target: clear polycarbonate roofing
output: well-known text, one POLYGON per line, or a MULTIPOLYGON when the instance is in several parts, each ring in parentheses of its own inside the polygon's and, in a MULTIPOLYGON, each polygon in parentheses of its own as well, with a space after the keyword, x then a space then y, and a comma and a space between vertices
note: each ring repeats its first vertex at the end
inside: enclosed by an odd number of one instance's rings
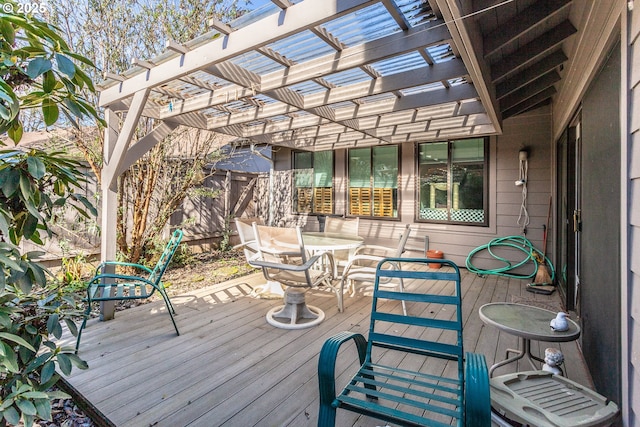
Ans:
POLYGON ((103 106, 115 109, 130 105, 133 94, 148 83, 150 94, 143 115, 180 124, 201 127, 230 135, 238 141, 249 141, 316 150, 376 144, 432 140, 459 132, 461 136, 492 133, 495 128, 484 111, 473 110, 473 121, 459 107, 464 103, 475 102, 481 107, 480 98, 461 58, 457 57, 447 24, 426 0, 351 0, 348 7, 339 0, 275 0, 265 5, 182 46, 170 45, 165 53, 146 61, 152 68, 136 66, 103 83, 101 96, 109 99, 103 106), (193 69, 182 70, 189 61, 202 63, 193 69), (336 9, 332 17, 326 10, 336 9))

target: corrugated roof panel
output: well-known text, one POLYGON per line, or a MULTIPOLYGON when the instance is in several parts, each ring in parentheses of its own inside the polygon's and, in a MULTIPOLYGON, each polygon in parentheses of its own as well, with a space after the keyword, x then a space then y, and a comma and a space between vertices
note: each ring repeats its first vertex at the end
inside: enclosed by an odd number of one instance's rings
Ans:
POLYGON ((344 16, 327 23, 323 27, 344 44, 349 47, 380 38, 392 34, 401 30, 381 2, 373 5, 344 16))
POLYGON ((362 69, 358 68, 354 68, 341 72, 329 75, 324 77, 324 81, 325 80, 339 87, 357 83, 371 80, 372 78, 369 74, 365 73, 362 69))
POLYGON ((359 98, 358 101, 362 103, 373 103, 382 101, 386 101, 397 98, 397 96, 392 93, 386 92, 387 93, 383 93, 375 95, 368 96, 363 98, 359 98))
POLYGON ((253 98, 265 104, 271 104, 277 102, 276 100, 266 95, 262 94, 258 93, 260 94, 256 94, 253 98))
POLYGON ((412 27, 414 27, 437 18, 434 13, 428 1, 426 0, 395 0, 396 4, 412 27))
POLYGON ((233 101, 226 104, 225 103, 225 107, 230 111, 235 112, 240 112, 253 109, 255 108, 255 105, 249 103, 242 100, 236 100, 238 101, 233 101))
POLYGON ((411 95, 421 93, 437 90, 443 89, 445 87, 439 82, 435 82, 426 85, 418 86, 410 88, 404 89, 400 91, 403 96, 411 95))
POLYGON ((198 80, 208 83, 214 87, 219 88, 232 85, 232 83, 226 80, 214 75, 204 71, 199 70, 188 75, 198 80))
POLYGON ((333 48, 310 31, 306 30, 268 45, 269 48, 277 52, 288 59, 298 63, 336 52, 333 48))
POLYGON ((231 113, 228 112, 219 110, 211 107, 200 111, 206 116, 209 117, 220 117, 227 116, 231 113))
POLYGON ((455 86, 467 83, 467 81, 466 77, 459 77, 457 78, 448 80, 449 85, 451 86, 455 86))
POLYGON ((426 49, 426 50, 436 63, 440 63, 448 61, 454 58, 455 56, 449 43, 439 44, 441 45, 431 46, 426 49))
POLYGON ((327 90, 327 88, 313 81, 306 81, 294 85, 288 86, 288 89, 292 90, 301 94, 304 95, 319 93, 327 90))
POLYGON ((414 51, 406 54, 394 57, 371 64, 371 67, 382 76, 390 75, 415 69, 424 67, 428 65, 424 58, 419 53, 414 51))
POLYGON ((251 51, 237 57, 232 58, 230 62, 254 73, 261 75, 286 68, 281 64, 256 51, 251 51))
POLYGON ((353 102, 349 101, 346 101, 342 102, 326 105, 330 108, 334 109, 338 109, 346 107, 353 107, 353 102))

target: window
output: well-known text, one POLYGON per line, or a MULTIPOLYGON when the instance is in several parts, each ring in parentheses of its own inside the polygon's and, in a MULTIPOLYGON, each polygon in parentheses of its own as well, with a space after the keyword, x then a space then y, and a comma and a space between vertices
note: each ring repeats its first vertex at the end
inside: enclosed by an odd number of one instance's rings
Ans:
POLYGON ((487 140, 482 138, 418 144, 419 194, 419 220, 471 224, 486 225, 487 179, 487 140))
POLYGON ((306 213, 329 214, 333 213, 333 191, 332 187, 333 177, 333 151, 322 151, 320 152, 294 152, 294 210, 298 213, 306 213))
POLYGON ((397 218, 398 180, 398 146, 383 146, 379 147, 351 149, 348 154, 349 180, 349 214, 357 216, 384 217, 397 218))

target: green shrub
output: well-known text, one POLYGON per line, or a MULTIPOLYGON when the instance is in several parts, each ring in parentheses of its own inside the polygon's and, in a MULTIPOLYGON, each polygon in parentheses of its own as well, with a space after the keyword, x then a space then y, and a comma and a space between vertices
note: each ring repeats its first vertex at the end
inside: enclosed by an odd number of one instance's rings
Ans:
POLYGON ((75 162, 53 154, 32 150, 26 153, 14 150, 0 151, 0 253, 0 356, 0 425, 15 425, 21 420, 28 427, 38 419, 51 420, 51 399, 62 397, 65 393, 48 391, 58 380, 57 369, 67 376, 73 367, 87 368, 86 364, 74 354, 74 348, 62 348, 53 340, 61 338, 63 321, 72 334, 76 334, 76 327, 70 316, 78 315, 74 300, 58 289, 50 288, 47 280, 48 272, 36 262, 41 253, 33 252, 22 254, 18 246, 23 239, 42 244, 41 232, 51 236, 49 224, 55 209, 73 200, 75 208, 83 215, 96 214, 95 208, 82 196, 73 192, 81 185, 82 177, 75 162))

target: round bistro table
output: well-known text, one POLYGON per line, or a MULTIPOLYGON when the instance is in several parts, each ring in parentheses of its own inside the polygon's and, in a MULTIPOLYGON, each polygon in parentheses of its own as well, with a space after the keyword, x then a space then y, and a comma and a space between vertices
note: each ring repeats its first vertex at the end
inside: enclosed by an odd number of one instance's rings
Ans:
POLYGON ((562 332, 555 331, 550 328, 550 321, 555 318, 557 313, 541 308, 515 303, 488 303, 479 308, 479 316, 484 323, 495 327, 500 330, 519 337, 520 345, 518 350, 506 349, 506 359, 491 366, 489 370, 490 377, 497 368, 526 357, 534 370, 540 369, 533 361, 544 363, 544 360, 531 354, 531 340, 550 342, 567 342, 575 340, 580 336, 581 330, 578 324, 568 318, 569 329, 562 332), (511 352, 514 356, 508 357, 511 352))

